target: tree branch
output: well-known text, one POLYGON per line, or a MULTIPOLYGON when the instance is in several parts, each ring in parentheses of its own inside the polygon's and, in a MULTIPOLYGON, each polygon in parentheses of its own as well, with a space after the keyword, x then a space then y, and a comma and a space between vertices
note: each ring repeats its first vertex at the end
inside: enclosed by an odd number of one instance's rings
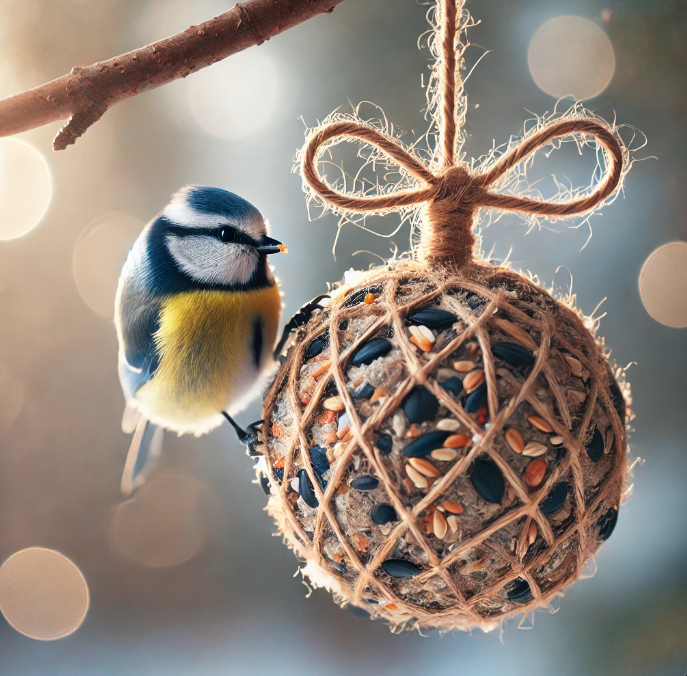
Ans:
POLYGON ((0 136, 8 136, 42 126, 51 122, 70 118, 60 130, 53 141, 53 149, 60 150, 72 144, 112 106, 129 98, 186 76, 251 46, 260 44, 274 36, 323 12, 330 12, 343 0, 250 0, 208 21, 165 39, 114 58, 85 67, 76 67, 68 74, 33 89, 0 101, 0 136))

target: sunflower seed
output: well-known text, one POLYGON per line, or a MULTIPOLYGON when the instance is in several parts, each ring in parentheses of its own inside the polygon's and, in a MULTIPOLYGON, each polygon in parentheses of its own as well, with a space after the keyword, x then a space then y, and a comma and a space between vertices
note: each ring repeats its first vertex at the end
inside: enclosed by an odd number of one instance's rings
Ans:
POLYGON ((451 434, 443 443, 446 448, 461 448, 467 446, 470 442, 470 438, 464 434, 451 434))
POLYGON ((438 461, 449 462, 454 460, 458 456, 458 452, 451 448, 439 448, 432 451, 430 455, 433 459, 438 461))
POLYGON ((590 441, 585 446, 589 459, 594 463, 598 463, 603 454, 604 446, 603 436, 599 430, 596 427, 590 441))
POLYGON ((326 450, 319 446, 313 446, 309 451, 312 466, 315 473, 321 476, 329 470, 330 464, 326 456, 326 450))
POLYGON ((515 428, 508 428, 505 433, 505 437, 508 444, 512 450, 516 453, 521 454, 523 451, 525 446, 523 438, 520 432, 515 428))
POLYGON ((426 477, 435 478, 441 476, 441 472, 429 461, 423 458, 413 457, 408 460, 410 465, 426 477))
POLYGON ((373 490, 377 488, 379 484, 379 480, 377 478, 370 475, 362 475, 350 482, 350 487, 358 490, 363 491, 373 490))
POLYGON ((524 448, 522 452, 523 456, 532 457, 538 457, 545 454, 548 450, 545 445, 535 441, 527 443, 524 448))
POLYGON ((491 460, 478 458, 472 464, 471 482, 477 493, 485 500, 490 503, 499 504, 502 500, 505 487, 505 482, 503 476, 498 468, 491 460))
POLYGON ((455 397, 459 396, 463 390, 463 381, 456 376, 452 376, 445 381, 440 384, 443 388, 455 397))
POLYGON ((618 511, 614 508, 610 508, 601 519, 596 522, 599 529, 597 540, 602 541, 606 541, 612 534, 616 526, 618 518, 618 511))
POLYGON ((460 429, 460 423, 457 419, 447 418, 438 421, 436 426, 438 430, 444 431, 448 431, 452 432, 460 429))
POLYGON ((564 438, 561 436, 557 435, 556 436, 552 436, 549 440, 552 445, 555 446, 562 446, 564 442, 564 438))
POLYGON ((551 426, 547 421, 540 417, 535 415, 532 415, 527 418, 531 425, 540 431, 545 433, 549 433, 553 432, 553 428, 551 426))
POLYGON ((423 337, 431 343, 434 343, 436 339, 433 332, 426 326, 422 325, 418 325, 419 331, 423 337))
POLYGON ((319 504, 317 497, 314 491, 313 486, 309 478, 305 469, 301 469, 298 473, 298 491, 305 504, 312 508, 317 508, 319 504))
POLYGON ((324 400, 322 406, 327 410, 336 412, 343 411, 345 407, 342 398, 339 396, 333 396, 335 397, 330 397, 324 400))
POLYGON ((386 433, 379 433, 376 438, 375 445, 381 454, 385 455, 391 452, 393 444, 393 440, 390 434, 386 433))
POLYGON ((298 477, 293 477, 289 483, 290 487, 292 491, 298 494, 299 492, 300 481, 298 477))
POLYGON ((521 367, 532 366, 536 360, 533 352, 517 344, 508 342, 502 342, 496 344, 491 347, 492 354, 496 357, 515 367, 521 367))
POLYGON ((585 392, 574 390, 568 390, 566 394, 571 403, 576 406, 581 406, 585 401, 587 396, 585 392))
POLYGON ((407 578, 412 577, 421 572, 421 568, 407 560, 401 559, 389 559, 382 562, 381 565, 382 569, 389 575, 396 578, 407 578))
POLYGON ((393 506, 385 503, 374 505, 370 513, 370 517, 373 523, 377 525, 382 525, 399 521, 397 513, 393 506))
POLYGON ((463 388, 468 394, 474 391, 484 382, 485 378, 484 371, 480 369, 481 370, 473 370, 468 373, 464 378, 462 382, 463 388))
POLYGON ((449 527, 452 533, 456 532, 458 528, 458 518, 457 516, 452 514, 452 515, 448 516, 446 520, 449 527))
POLYGON ((446 534, 448 527, 446 517, 437 509, 433 514, 433 532, 437 538, 442 539, 446 534))
POLYGON ((420 423, 434 419, 438 411, 439 403, 434 395, 423 386, 416 386, 405 399, 402 406, 407 419, 412 423, 420 423))
POLYGON ((457 316, 449 311, 436 308, 427 308, 409 315, 408 319, 414 324, 419 324, 434 328, 438 328, 445 327, 452 324, 457 321, 457 316))
POLYGON ((536 522, 532 521, 529 526, 528 531, 527 538, 528 546, 531 546, 536 540, 538 532, 538 528, 536 522))
POLYGON ((540 458, 532 461, 528 464, 523 474, 523 479, 528 486, 532 488, 537 487, 543 480, 548 467, 546 460, 540 458))
POLYGON ((361 346, 357 349, 351 358, 349 364, 353 366, 369 365, 375 360, 387 354, 392 348, 392 344, 387 340, 383 338, 374 338, 361 346))
POLYGON ((362 399, 367 399, 373 395, 375 388, 367 382, 363 382, 363 384, 351 393, 352 398, 357 400, 362 399))
POLYGON ((483 382, 480 386, 467 397, 464 407, 464 410, 468 413, 472 414, 476 413, 480 407, 486 403, 488 394, 487 383, 483 382))
POLYGON ((455 502, 451 501, 444 501, 440 504, 446 511, 452 514, 459 514, 463 513, 464 509, 461 505, 455 502))
POLYGON ((539 509, 545 516, 550 517, 560 510, 566 501, 569 490, 569 483, 566 481, 562 481, 554 485, 547 497, 542 500, 539 505, 539 509))
POLYGON ((529 583, 524 578, 518 578, 514 581, 514 585, 507 593, 508 599, 516 603, 525 603, 532 599, 533 597, 529 583))
POLYGON ((310 359, 320 354, 323 350, 326 345, 325 340, 321 339, 315 339, 309 346, 306 352, 305 357, 306 359, 310 359))
POLYGON ((402 438, 405 434, 407 421, 403 412, 399 410, 394 414, 392 421, 392 427, 394 432, 398 438, 402 438))
POLYGON ((428 433, 419 437, 408 444, 403 451, 404 456, 409 457, 424 457, 436 449, 441 447, 446 439, 450 436, 450 432, 440 431, 428 433))
POLYGON ((426 488, 429 486, 429 482, 426 477, 410 465, 408 463, 405 467, 406 474, 417 488, 426 488))
POLYGON ((576 358, 569 355, 565 355, 564 358, 572 375, 578 377, 582 377, 582 365, 580 361, 576 358))
POLYGON ((475 362, 465 360, 463 361, 457 361, 453 363, 453 367, 456 371, 461 372, 469 372, 473 370, 476 366, 475 362))

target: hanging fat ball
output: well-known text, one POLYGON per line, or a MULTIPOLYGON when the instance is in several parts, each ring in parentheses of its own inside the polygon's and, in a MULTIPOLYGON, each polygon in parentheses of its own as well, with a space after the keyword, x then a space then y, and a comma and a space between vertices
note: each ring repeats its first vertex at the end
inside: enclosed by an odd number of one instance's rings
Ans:
POLYGON ((429 168, 393 138, 356 121, 333 122, 313 131, 303 152, 302 174, 310 190, 340 213, 388 211, 422 204, 423 226, 418 256, 376 268, 335 289, 324 308, 313 304, 308 322, 303 322, 264 401, 262 438, 266 452, 257 472, 269 488, 268 508, 286 542, 305 563, 303 573, 313 585, 326 587, 342 605, 350 604, 399 628, 492 629, 503 619, 547 604, 579 575, 587 561, 614 529, 627 475, 627 386, 611 366, 593 326, 570 302, 560 302, 525 276, 474 258, 473 219, 480 209, 512 210, 558 218, 594 210, 616 192, 625 169, 625 151, 612 127, 600 120, 572 116, 543 126, 478 172, 458 162, 456 121, 464 101, 454 46, 457 30, 466 17, 454 0, 443 0, 439 91, 442 96, 440 157, 429 168), (604 176, 585 196, 571 202, 544 202, 497 192, 501 179, 542 146, 567 135, 592 135, 603 157, 604 176), (372 196, 339 193, 326 184, 316 166, 324 147, 343 137, 371 143, 418 179, 418 189, 372 196))

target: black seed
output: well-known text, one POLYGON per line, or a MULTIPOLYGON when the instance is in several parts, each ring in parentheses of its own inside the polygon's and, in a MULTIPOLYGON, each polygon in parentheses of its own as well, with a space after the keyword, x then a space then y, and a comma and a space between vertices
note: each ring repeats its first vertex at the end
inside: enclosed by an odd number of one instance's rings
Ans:
POLYGON ((368 293, 372 293, 376 295, 380 294, 382 291, 382 285, 374 285, 367 288, 361 289, 349 295, 344 304, 344 307, 351 307, 362 303, 368 293))
POLYGON ((482 498, 488 502, 496 504, 500 504, 503 497, 505 486, 504 478, 497 466, 491 460, 481 459, 477 458, 473 463, 472 467, 471 480, 472 484, 476 491, 482 498))
POLYGON ((326 450, 317 445, 312 447, 309 451, 312 466, 315 473, 321 476, 328 471, 330 464, 326 456, 326 450))
POLYGON ((441 328, 452 324, 457 321, 457 316, 449 311, 436 308, 427 308, 409 315, 408 320, 413 324, 420 325, 424 325, 431 328, 441 328))
POLYGON ((556 483, 546 498, 540 502, 539 508, 544 515, 548 517, 553 515, 561 509, 565 502, 569 491, 569 485, 567 481, 556 483))
POLYGON ((494 356, 506 362, 511 366, 520 367, 530 366, 534 364, 536 360, 533 352, 517 344, 506 342, 503 342, 492 345, 491 349, 494 356))
POLYGON ((596 427, 590 441, 585 446, 588 456, 593 463, 598 463, 603 454, 604 446, 604 441, 601 433, 596 427))
POLYGON ((269 495, 270 493, 269 481, 267 476, 261 473, 259 479, 260 485, 265 495, 269 495))
POLYGON ((377 488, 379 484, 379 480, 377 478, 370 475, 364 475, 356 478, 350 484, 351 488, 357 489, 362 491, 373 490, 377 488))
POLYGON ((468 396, 465 402, 464 408, 466 412, 472 414, 477 412, 479 408, 487 402, 488 389, 486 381, 485 381, 474 391, 468 396))
POLYGON ((606 541, 612 534, 616 526, 618 518, 618 511, 612 507, 606 513, 597 523, 599 530, 597 540, 602 541, 606 541))
POLYGON ((421 568, 414 564, 404 559, 390 559, 382 562, 381 566, 386 573, 395 578, 407 578, 412 577, 421 572, 421 568))
POLYGON ((327 559, 329 566, 337 572, 343 575, 346 571, 346 566, 342 563, 329 559, 327 559))
POLYGON ((614 407, 623 425, 625 422, 625 400, 618 384, 614 381, 609 387, 609 389, 614 407))
POLYGON ((273 474, 278 483, 280 484, 283 482, 284 474, 284 468, 274 468, 273 470, 273 474))
POLYGON ((378 433, 375 444, 376 448, 380 451, 381 454, 385 455, 391 452, 392 448, 393 442, 391 435, 387 433, 378 433))
POLYGON ((424 457, 436 449, 442 447, 443 443, 451 434, 451 432, 441 431, 435 431, 423 435, 415 439, 406 446, 403 450, 404 457, 424 457))
POLYGON ((474 293, 471 293, 466 296, 466 301, 470 309, 474 310, 480 307, 482 303, 482 299, 474 293))
POLYGON ((352 615, 358 618, 368 617, 369 613, 364 609, 350 604, 347 606, 352 615))
POLYGON ((351 358, 349 364, 352 366, 368 365, 378 358, 387 354, 392 348, 392 344, 387 340, 383 338, 376 338, 369 341, 357 349, 351 358))
POLYGON ((305 503, 312 508, 318 508, 319 503, 314 491, 313 486, 309 478, 305 469, 303 469, 298 472, 299 484, 299 494, 305 503))
POLYGON ((514 581, 515 585, 507 592, 508 599, 516 603, 524 603, 532 599, 533 597, 529 583, 524 578, 518 578, 514 581))
POLYGON ((423 386, 416 386, 405 399, 402 406, 406 416, 411 423, 419 423, 434 420, 439 408, 439 402, 433 394, 423 386))
POLYGON ((451 394, 456 397, 460 395, 463 389, 463 384, 461 379, 456 376, 452 376, 442 383, 440 383, 443 388, 451 394))
POLYGON ((392 505, 381 503, 383 504, 378 504, 373 507, 370 513, 370 517, 373 522, 378 525, 382 525, 398 521, 398 516, 396 511, 392 505))
POLYGON ((311 343, 306 352, 305 357, 306 359, 310 359, 320 354, 323 350, 327 343, 322 339, 316 339, 311 343))
POLYGON ((348 327, 348 321, 346 318, 339 323, 339 330, 345 331, 348 327))
POLYGON ((375 388, 367 382, 365 382, 351 393, 352 398, 357 400, 370 398, 374 392, 375 388))

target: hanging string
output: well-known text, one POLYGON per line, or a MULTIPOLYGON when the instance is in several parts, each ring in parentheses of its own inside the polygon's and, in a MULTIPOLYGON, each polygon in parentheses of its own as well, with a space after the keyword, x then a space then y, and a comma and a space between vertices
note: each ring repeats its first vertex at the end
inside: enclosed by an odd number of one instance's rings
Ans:
POLYGON ((441 0, 442 46, 439 87, 442 98, 440 113, 442 168, 436 174, 416 158, 395 139, 361 123, 350 121, 332 123, 316 129, 307 141, 302 160, 301 171, 304 180, 323 201, 347 212, 385 212, 421 204, 425 204, 419 258, 426 265, 458 269, 472 262, 475 238, 472 230, 477 209, 486 208, 559 218, 591 212, 609 198, 619 186, 623 172, 623 148, 619 139, 610 126, 602 120, 570 117, 550 123, 525 137, 519 144, 510 149, 485 173, 472 173, 465 164, 456 163, 456 120, 460 119, 461 101, 463 88, 455 46, 458 23, 462 14, 462 0, 441 0), (605 154, 605 170, 603 178, 593 191, 581 198, 569 201, 543 201, 492 191, 488 189, 539 149, 557 138, 568 137, 575 134, 593 136, 605 154), (359 196, 337 192, 325 183, 317 169, 317 163, 325 145, 342 137, 356 138, 376 147, 425 185, 416 189, 375 196, 359 196))

